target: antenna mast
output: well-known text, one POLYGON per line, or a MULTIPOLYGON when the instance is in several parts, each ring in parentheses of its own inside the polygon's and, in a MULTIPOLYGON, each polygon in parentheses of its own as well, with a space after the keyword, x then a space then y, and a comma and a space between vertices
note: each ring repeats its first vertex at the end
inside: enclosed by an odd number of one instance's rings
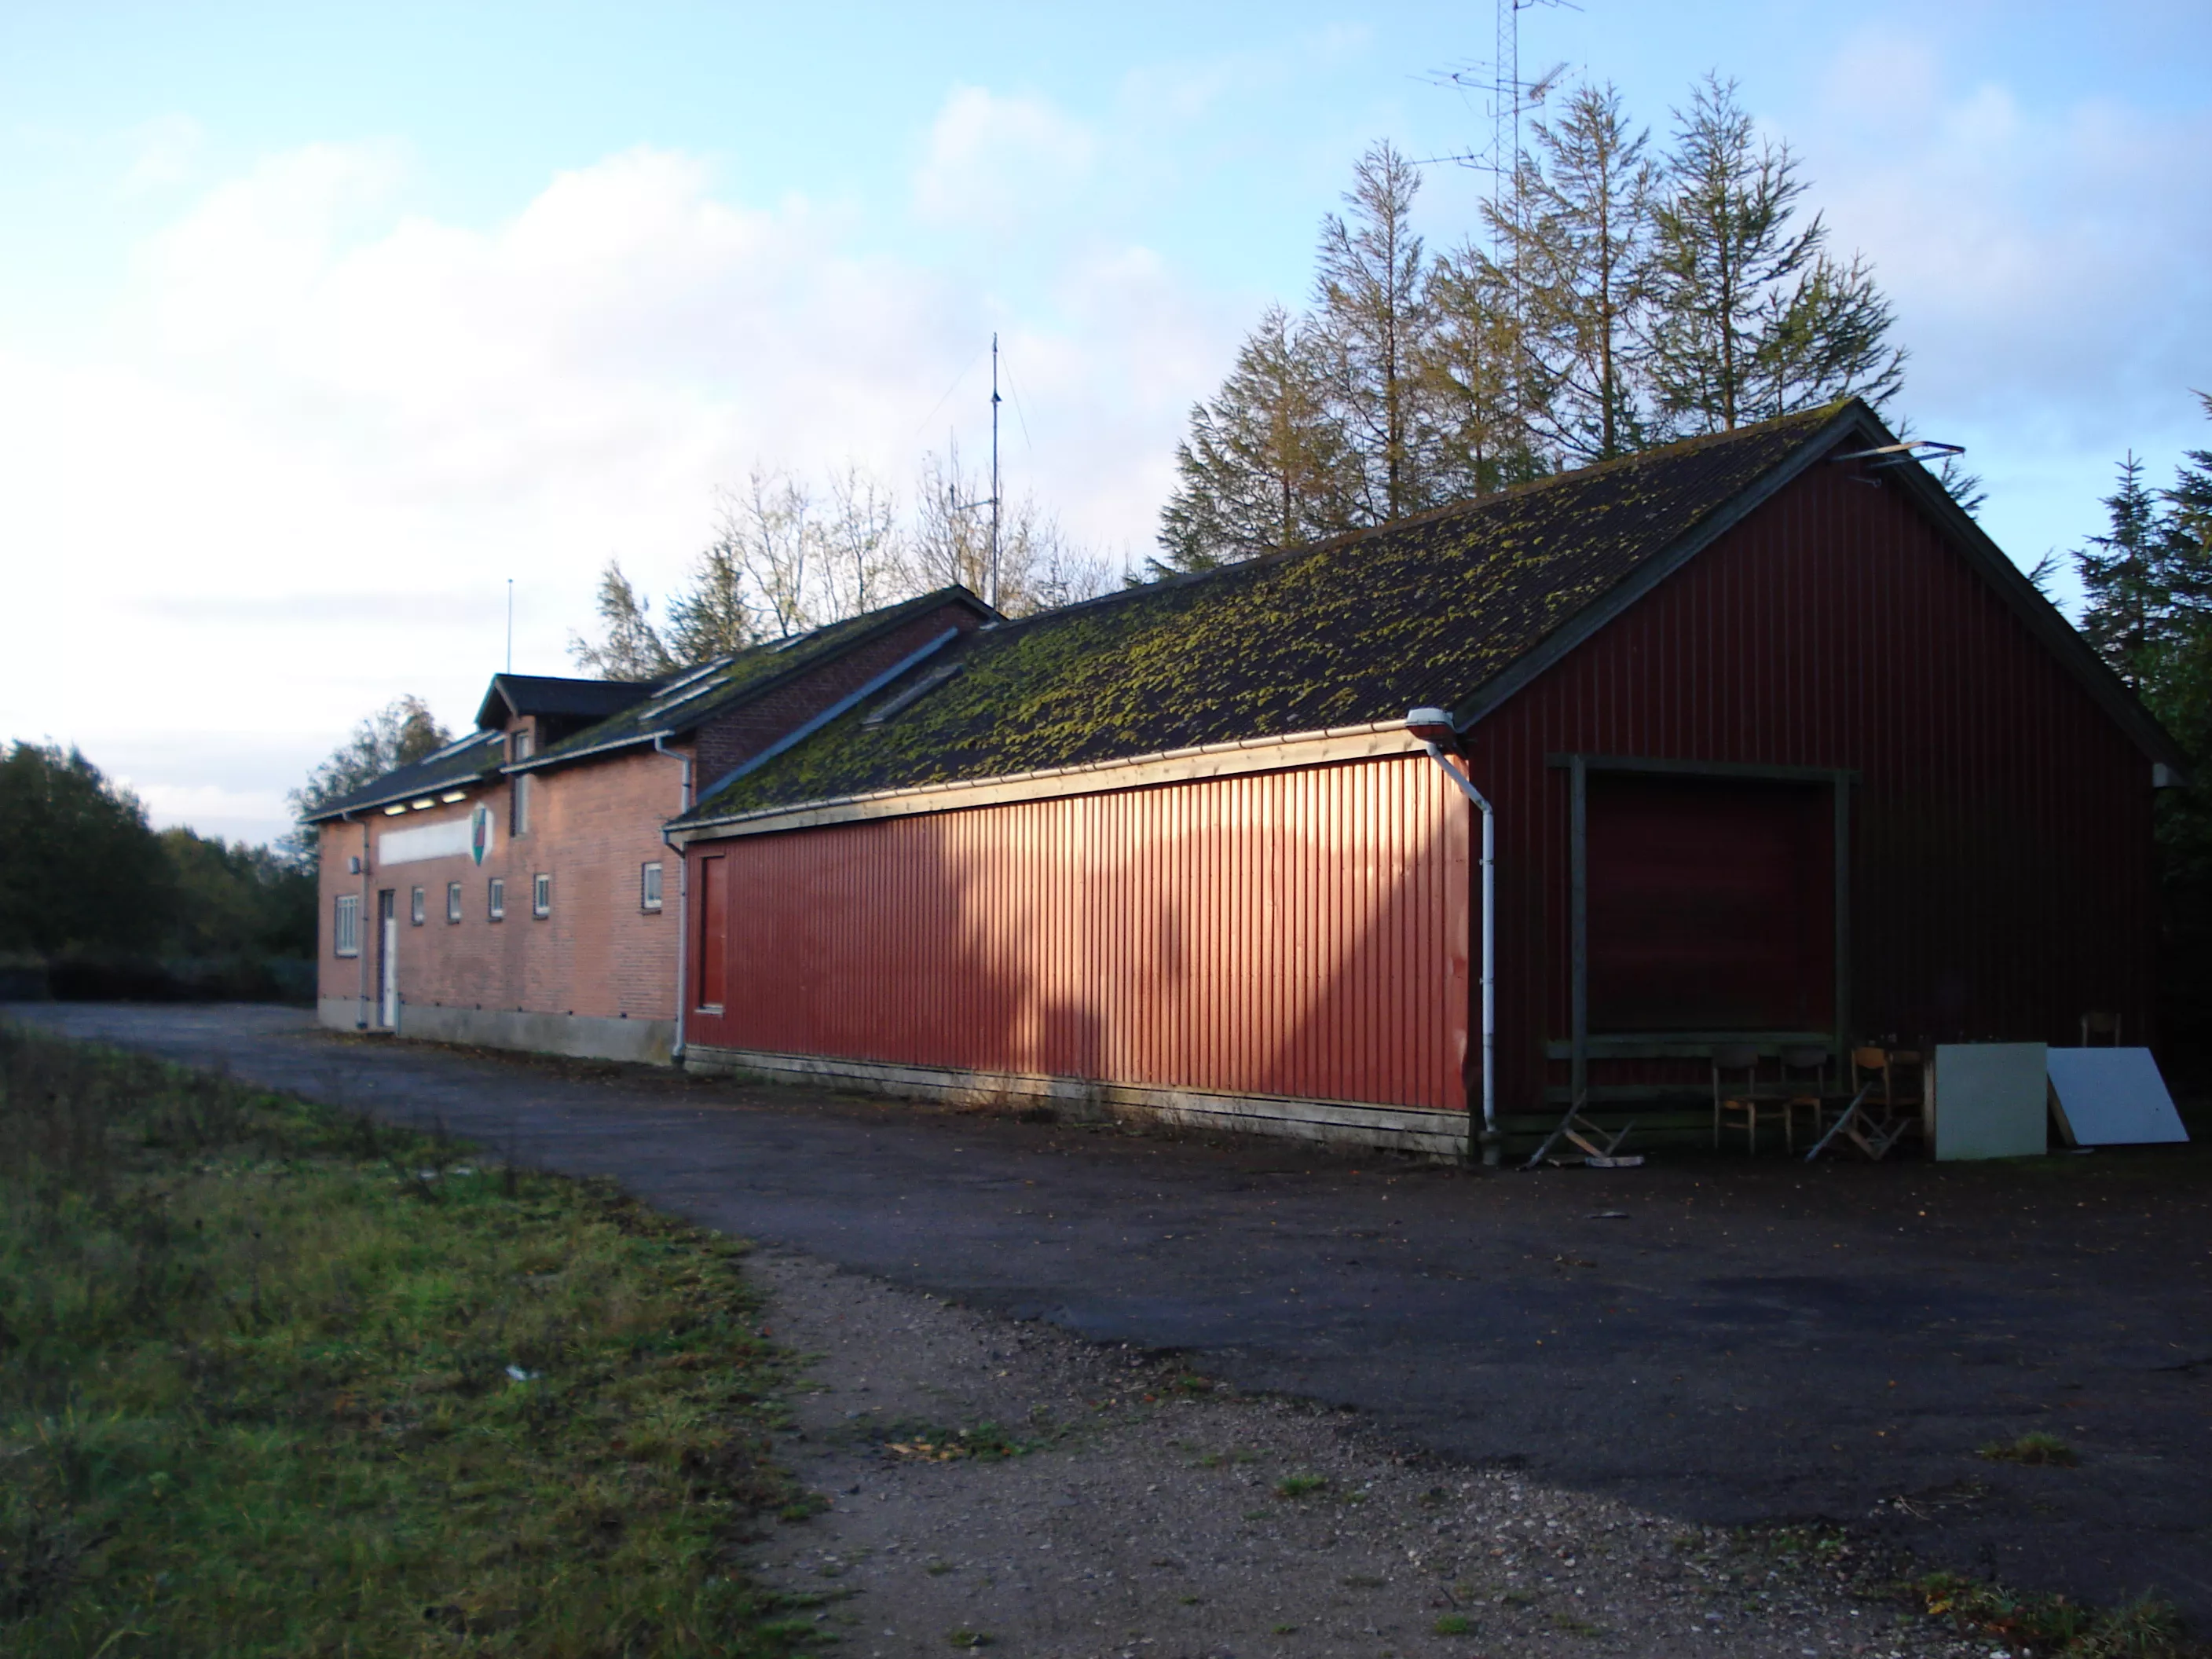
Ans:
POLYGON ((506 672, 511 675, 513 672, 514 611, 514 578, 507 579, 507 596, 506 672))
POLYGON ((999 337, 995 330, 992 337, 993 378, 991 400, 992 441, 990 578, 989 604, 996 610, 1000 598, 1001 492, 1000 448, 1000 422, 1001 398, 999 388, 999 337))

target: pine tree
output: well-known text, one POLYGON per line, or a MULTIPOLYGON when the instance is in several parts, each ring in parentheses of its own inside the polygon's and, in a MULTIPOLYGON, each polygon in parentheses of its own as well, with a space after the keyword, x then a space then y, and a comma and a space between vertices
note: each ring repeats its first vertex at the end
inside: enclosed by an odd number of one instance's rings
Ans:
POLYGON ((2130 453, 2120 465, 2118 489, 2104 501, 2111 529, 2073 555, 2085 598, 2081 631, 2129 686, 2142 690, 2154 683, 2161 647, 2166 641, 2170 599, 2162 556, 2168 526, 2162 522, 2157 498, 2142 482, 2142 465, 2130 453))
POLYGON ((1155 574, 1204 568, 1330 535, 1350 526, 1358 489, 1351 448, 1329 406, 1326 359, 1311 326, 1272 305, 1242 347, 1231 374, 1212 400, 1193 406, 1188 436, 1176 450, 1177 486, 1163 514, 1159 538, 1167 557, 1151 561, 1155 574))
POLYGON ((1571 462, 1605 461, 1644 447, 1649 433, 1645 376, 1656 169, 1647 155, 1648 133, 1632 129, 1614 87, 1582 86, 1571 95, 1562 120, 1534 127, 1536 155, 1525 162, 1517 225, 1492 214, 1492 228, 1518 266, 1524 368, 1531 384, 1521 400, 1539 439, 1571 462))
POLYGON ((1361 465, 1359 516, 1364 522, 1386 522, 1431 505, 1434 429, 1426 409, 1420 369, 1431 326, 1424 242, 1412 228, 1411 212, 1420 179, 1415 167, 1387 142, 1371 147, 1355 167, 1353 187, 1342 198, 1351 216, 1328 215, 1322 224, 1316 291, 1320 334, 1328 349, 1332 398, 1361 465))
POLYGON ((1654 376, 1663 409, 1693 431, 1717 431, 1850 395, 1881 403, 1901 383, 1904 353, 1887 343, 1893 316, 1863 258, 1840 264, 1826 255, 1826 228, 1818 214, 1801 229, 1792 224, 1807 186, 1787 146, 1756 142, 1752 118, 1736 100, 1735 83, 1709 76, 1695 90, 1688 111, 1676 112, 1675 150, 1668 163, 1668 191, 1656 215, 1654 376))

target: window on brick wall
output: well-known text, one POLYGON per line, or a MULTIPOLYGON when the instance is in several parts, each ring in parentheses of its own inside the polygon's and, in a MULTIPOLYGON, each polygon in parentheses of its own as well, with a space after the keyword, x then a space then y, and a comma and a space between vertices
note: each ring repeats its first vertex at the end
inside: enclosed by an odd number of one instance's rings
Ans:
POLYGON ((505 913, 504 878, 492 877, 488 883, 488 919, 495 922, 503 920, 505 913))
POLYGON ((647 911, 660 911, 663 907, 663 864, 659 861, 647 861, 641 866, 641 908, 647 911))
POLYGON ((449 924, 458 924, 463 920, 463 890, 461 882, 448 883, 447 896, 447 919, 449 924))
POLYGON ((339 957, 357 957, 360 953, 360 898, 358 895, 338 896, 335 902, 333 932, 334 954, 339 957))
POLYGON ((423 926, 427 919, 426 889, 419 885, 412 888, 410 897, 410 924, 418 927, 423 926))
POLYGON ((533 876, 532 884, 532 905, 533 916, 542 919, 550 915, 550 874, 540 872, 533 876))

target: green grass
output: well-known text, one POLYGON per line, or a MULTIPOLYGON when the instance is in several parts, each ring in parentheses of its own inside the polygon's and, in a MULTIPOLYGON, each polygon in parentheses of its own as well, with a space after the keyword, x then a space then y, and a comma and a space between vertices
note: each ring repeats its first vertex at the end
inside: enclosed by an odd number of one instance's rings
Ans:
POLYGON ((1453 1613, 1441 1615, 1433 1622, 1432 1630, 1435 1634, 1444 1636, 1457 1636, 1473 1633, 1474 1627, 1473 1621, 1467 1615, 1453 1613))
POLYGON ((790 1654, 815 1638, 736 1569, 733 1549, 772 1510, 809 1511, 767 1459, 785 1360, 754 1333, 759 1312, 732 1243, 656 1215, 609 1188, 480 1164, 457 1145, 0 1023, 0 1654, 88 1656, 790 1654))
POLYGON ((2185 1647, 2180 1620, 2171 1604, 2149 1597, 2108 1611, 2086 1608, 2060 1595, 2024 1594, 1954 1573, 1940 1572, 1916 1580, 1911 1586, 1931 1615, 1948 1618, 1961 1630, 2026 1646, 2039 1657, 2059 1656, 2065 1659, 2164 1659, 2197 1650, 2185 1647))
POLYGON ((2035 1431, 2023 1434, 2012 1441, 1990 1443, 1978 1449, 1978 1455, 1984 1460, 2009 1462, 2029 1466, 2075 1467, 2079 1460, 2073 1448, 2059 1437, 2046 1432, 2035 1431))
POLYGON ((1276 1496, 1291 1499, 1302 1498, 1323 1491, 1329 1484, 1327 1478, 1311 1474, 1298 1474, 1287 1476, 1274 1486, 1276 1496))

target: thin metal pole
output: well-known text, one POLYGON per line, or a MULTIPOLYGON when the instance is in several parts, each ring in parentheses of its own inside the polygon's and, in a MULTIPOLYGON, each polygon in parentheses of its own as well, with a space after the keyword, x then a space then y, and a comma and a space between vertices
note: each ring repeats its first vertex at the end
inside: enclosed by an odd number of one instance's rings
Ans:
POLYGON ((514 616, 514 580, 511 576, 507 580, 507 622, 506 671, 510 675, 513 671, 514 616))
POLYGON ((992 434, 990 604, 995 610, 1000 603, 1001 494, 1000 447, 1000 416, 1001 399, 999 389, 999 337, 994 330, 992 341, 993 385, 991 400, 992 434))

